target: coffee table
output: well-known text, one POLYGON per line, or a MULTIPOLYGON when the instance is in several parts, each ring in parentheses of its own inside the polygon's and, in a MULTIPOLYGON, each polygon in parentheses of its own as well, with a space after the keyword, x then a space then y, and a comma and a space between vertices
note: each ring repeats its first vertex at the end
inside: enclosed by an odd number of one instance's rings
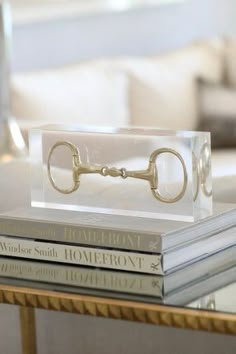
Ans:
POLYGON ((0 278, 0 302, 5 304, 18 305, 20 310, 22 349, 23 354, 33 354, 37 353, 36 344, 35 315, 34 310, 39 309, 68 312, 83 315, 87 315, 141 322, 155 325, 213 332, 234 335, 236 334, 236 283, 232 283, 215 290, 209 294, 198 297, 189 303, 181 303, 181 299, 185 299, 185 292, 182 293, 181 297, 177 297, 176 305, 174 298, 163 305, 164 300, 157 300, 146 297, 143 297, 137 300, 135 297, 120 293, 118 297, 114 292, 113 296, 105 291, 97 293, 96 290, 92 292, 88 289, 73 288, 61 291, 60 287, 51 289, 49 284, 8 279, 0 278))

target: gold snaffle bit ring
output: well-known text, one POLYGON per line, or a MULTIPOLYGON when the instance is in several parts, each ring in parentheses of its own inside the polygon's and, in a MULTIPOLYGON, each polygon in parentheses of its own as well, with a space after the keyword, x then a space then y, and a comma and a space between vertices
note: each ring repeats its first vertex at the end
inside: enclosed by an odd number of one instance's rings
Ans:
POLYGON ((186 167, 183 159, 181 155, 173 149, 163 148, 153 151, 149 159, 148 169, 144 170, 136 170, 132 171, 124 168, 119 169, 114 167, 110 168, 106 166, 92 165, 86 165, 81 162, 79 150, 75 145, 70 142, 64 141, 57 141, 51 148, 48 155, 47 166, 48 175, 50 182, 54 189, 63 194, 69 194, 77 190, 80 184, 80 175, 85 174, 99 174, 102 176, 120 177, 124 179, 131 178, 139 179, 148 181, 150 185, 150 188, 154 197, 158 200, 165 203, 173 203, 179 201, 184 195, 186 191, 188 180, 186 167), (181 163, 183 171, 183 182, 181 190, 178 195, 172 198, 163 197, 158 190, 158 173, 156 163, 158 156, 164 153, 169 153, 175 156, 181 163), (72 154, 73 185, 67 189, 63 189, 57 186, 51 172, 51 159, 54 152, 60 146, 65 146, 71 150, 72 154))
POLYGON ((65 194, 69 194, 75 191, 79 188, 80 180, 75 176, 74 172, 76 168, 80 163, 79 152, 76 146, 73 144, 69 142, 63 141, 59 141, 53 145, 49 152, 48 156, 47 165, 47 169, 48 175, 50 182, 54 189, 61 193, 65 194), (74 184, 70 187, 66 189, 63 189, 57 186, 51 172, 51 159, 53 154, 56 149, 57 148, 61 146, 65 146, 69 148, 71 150, 72 154, 72 162, 73 180, 74 184))

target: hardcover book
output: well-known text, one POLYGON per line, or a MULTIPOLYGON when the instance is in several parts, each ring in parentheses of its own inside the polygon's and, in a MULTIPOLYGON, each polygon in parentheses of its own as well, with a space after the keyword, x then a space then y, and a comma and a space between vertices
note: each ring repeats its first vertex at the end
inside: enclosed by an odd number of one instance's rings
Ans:
POLYGON ((213 292, 223 287, 236 281, 236 274, 235 270, 236 262, 236 247, 232 247, 205 259, 201 262, 197 262, 176 272, 166 276, 157 276, 107 270, 95 269, 83 267, 68 266, 63 266, 51 263, 19 260, 18 259, 0 257, 0 279, 1 283, 13 283, 22 286, 27 286, 62 291, 90 294, 98 296, 104 296, 124 298, 152 302, 157 302, 166 303, 172 305, 185 305, 195 300, 199 301, 199 297, 203 297, 210 293, 214 297, 213 292))
POLYGON ((200 262, 197 262, 171 274, 164 276, 156 276, 108 270, 94 269, 87 267, 65 265, 67 266, 52 263, 31 261, 12 258, 0 257, 0 277, 27 280, 52 284, 57 284, 81 288, 89 288, 93 289, 151 296, 163 298, 163 297, 191 284, 200 279, 203 280, 232 267, 236 265, 236 247, 230 247, 230 248, 208 257, 200 262))
POLYGON ((57 243, 26 239, 21 237, 4 236, 0 236, 0 255, 5 256, 63 263, 102 268, 107 269, 112 269, 142 273, 161 275, 170 273, 182 268, 185 266, 197 261, 226 248, 235 245, 236 235, 236 227, 229 229, 207 238, 201 239, 198 242, 188 243, 185 247, 177 248, 171 252, 161 254, 126 251, 94 247, 86 247, 78 245, 73 245, 66 243, 57 243))
POLYGON ((177 247, 181 247, 189 243, 205 238, 222 231, 230 228, 236 224, 236 208, 234 204, 226 204, 216 203, 214 207, 213 215, 200 221, 194 222, 171 221, 136 217, 70 211, 36 208, 27 208, 19 209, 0 214, 0 234, 55 242, 68 243, 96 247, 136 251, 154 253, 164 253, 172 251, 177 247))

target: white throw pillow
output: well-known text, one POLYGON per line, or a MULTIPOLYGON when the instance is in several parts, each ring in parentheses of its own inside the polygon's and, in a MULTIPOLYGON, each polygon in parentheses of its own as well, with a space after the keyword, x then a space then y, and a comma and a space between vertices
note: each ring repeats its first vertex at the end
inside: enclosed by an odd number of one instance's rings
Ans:
POLYGON ((13 75, 12 84, 12 112, 17 118, 21 118, 25 120, 55 123, 74 123, 90 125, 123 126, 128 124, 129 117, 128 106, 128 81, 125 73, 117 70, 104 70, 88 64, 79 64, 61 68, 30 73, 13 75))
POLYGON ((138 125, 142 124, 154 126, 158 126, 162 128, 192 130, 196 129, 198 125, 197 95, 195 83, 196 78, 200 77, 215 83, 221 81, 223 77, 223 42, 219 40, 209 42, 198 43, 185 47, 177 51, 155 57, 141 68, 133 67, 132 72, 130 86, 130 102, 131 122, 138 125))
POLYGON ((149 59, 138 62, 129 69, 130 77, 130 119, 132 124, 139 125, 153 126, 165 129, 186 130, 193 130, 197 124, 197 110, 196 103, 195 84, 193 78, 181 67, 169 65, 163 62, 155 62, 149 59))
POLYGON ((160 55, 153 59, 158 61, 158 62, 162 61, 169 65, 173 68, 176 67, 180 68, 190 75, 194 78, 200 78, 213 83, 218 83, 222 81, 224 74, 224 55, 225 43, 224 39, 220 38, 216 38, 210 40, 193 42, 193 43, 181 48, 166 54, 160 55))
POLYGON ((172 65, 162 60, 155 60, 149 57, 142 57, 138 58, 134 57, 118 57, 110 59, 103 59, 91 61, 94 66, 104 69, 112 68, 116 70, 123 70, 129 77, 129 96, 130 124, 137 126, 144 126, 154 127, 162 129, 174 129, 178 130, 185 129, 191 130, 195 128, 197 124, 197 114, 195 84, 192 75, 186 74, 185 68, 172 65))

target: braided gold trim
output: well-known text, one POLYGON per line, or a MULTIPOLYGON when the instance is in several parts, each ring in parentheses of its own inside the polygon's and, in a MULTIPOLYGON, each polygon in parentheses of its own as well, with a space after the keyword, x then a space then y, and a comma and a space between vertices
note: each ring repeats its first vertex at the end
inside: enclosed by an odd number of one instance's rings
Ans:
POLYGON ((198 330, 228 334, 236 334, 236 315, 224 313, 217 313, 210 311, 199 310, 144 303, 90 296, 56 292, 38 289, 22 288, 4 285, 0 285, 0 303, 4 303, 9 304, 35 308, 96 316, 108 318, 119 319, 141 322, 151 324, 188 329, 198 330))

